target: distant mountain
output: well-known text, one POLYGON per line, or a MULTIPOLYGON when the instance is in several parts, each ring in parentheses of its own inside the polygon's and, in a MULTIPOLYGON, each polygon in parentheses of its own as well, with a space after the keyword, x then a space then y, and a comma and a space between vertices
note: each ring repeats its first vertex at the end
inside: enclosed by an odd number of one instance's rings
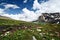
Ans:
POLYGON ((5 16, 1 16, 0 14, 0 19, 12 19, 10 18, 5 16))
POLYGON ((59 24, 60 22, 60 13, 56 12, 58 13, 42 13, 41 17, 40 15, 38 19, 39 20, 34 21, 37 22, 42 22, 51 23, 55 23, 59 24))

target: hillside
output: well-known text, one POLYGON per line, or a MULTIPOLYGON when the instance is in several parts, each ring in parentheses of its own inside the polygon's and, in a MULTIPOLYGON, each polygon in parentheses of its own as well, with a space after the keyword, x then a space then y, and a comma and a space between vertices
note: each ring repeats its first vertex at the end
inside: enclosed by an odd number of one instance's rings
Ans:
POLYGON ((60 40, 60 24, 53 24, 47 23, 49 24, 45 23, 46 24, 39 23, 27 22, 23 21, 15 20, 8 18, 10 19, 1 17, 0 20, 0 40, 60 40))
POLYGON ((12 25, 18 22, 16 22, 16 21, 10 18, 6 17, 0 16, 0 25, 12 25))
POLYGON ((19 23, 23 23, 25 21, 15 20, 8 17, 2 16, 0 16, 0 25, 19 25, 19 23))
MULTIPOLYGON (((3 31, 3 29, 12 28, 10 27, 14 28, 19 27, 23 28, 23 26, 24 26, 28 27, 29 26, 30 27, 31 26, 35 27, 33 26, 39 25, 34 23, 28 22, 17 20, 12 19, 7 17, 1 16, 0 17, 0 30, 3 31), (1 30, 1 28, 2 28, 2 29, 1 30)), ((26 27, 24 27, 24 28, 25 28, 26 27)))
POLYGON ((1 16, 0 14, 0 19, 12 19, 10 18, 5 16, 1 16))

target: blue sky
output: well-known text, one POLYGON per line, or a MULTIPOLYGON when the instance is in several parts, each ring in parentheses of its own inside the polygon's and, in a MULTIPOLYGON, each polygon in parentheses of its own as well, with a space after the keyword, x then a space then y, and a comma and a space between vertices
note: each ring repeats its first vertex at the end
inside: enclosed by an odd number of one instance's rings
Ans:
MULTIPOLYGON (((35 0, 0 0, 0 5, 2 3, 11 4, 19 6, 21 8, 15 8, 17 9, 10 8, 4 11, 11 14, 12 13, 13 14, 20 13, 20 10, 21 12, 23 8, 26 8, 30 10, 34 10, 32 8, 34 1, 35 0)), ((43 2, 42 1, 46 2, 48 0, 38 0, 39 3, 43 2)), ((1 5, 0 6, 0 8, 4 9, 6 7, 2 6, 5 4, 1 5)))
POLYGON ((49 13, 54 12, 60 12, 60 1, 59 3, 60 0, 0 0, 0 15, 9 17, 13 19, 27 21, 33 21, 38 19, 38 17, 42 14, 40 13, 45 13, 45 12, 49 13))

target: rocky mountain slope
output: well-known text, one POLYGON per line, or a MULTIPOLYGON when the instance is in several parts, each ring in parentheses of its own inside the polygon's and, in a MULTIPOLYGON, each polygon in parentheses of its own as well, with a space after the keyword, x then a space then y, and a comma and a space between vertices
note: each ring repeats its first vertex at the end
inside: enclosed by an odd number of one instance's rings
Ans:
POLYGON ((42 13, 42 14, 38 19, 38 20, 35 21, 37 22, 44 22, 51 23, 55 23, 59 24, 60 22, 60 13, 56 12, 58 13, 42 13))

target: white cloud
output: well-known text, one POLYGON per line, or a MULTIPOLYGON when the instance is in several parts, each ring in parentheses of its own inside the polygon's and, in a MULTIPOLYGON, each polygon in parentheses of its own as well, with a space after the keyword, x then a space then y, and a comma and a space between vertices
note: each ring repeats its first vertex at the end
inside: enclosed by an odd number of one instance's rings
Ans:
POLYGON ((4 11, 10 8, 16 9, 17 8, 21 8, 16 5, 11 4, 1 3, 0 5, 3 5, 5 8, 4 9, 0 8, 0 16, 3 12, 4 15, 5 12, 4 11))
POLYGON ((0 7, 0 13, 2 13, 4 9, 1 9, 0 7))
POLYGON ((31 11, 26 8, 24 8, 23 11, 26 18, 26 20, 30 21, 28 20, 32 21, 37 19, 38 17, 38 15, 33 11, 31 11))
POLYGON ((46 2, 40 4, 39 5, 38 0, 35 0, 33 5, 33 9, 40 9, 38 11, 42 12, 40 13, 47 12, 47 13, 54 12, 60 12, 60 0, 50 0, 46 2))
POLYGON ((9 17, 13 19, 26 21, 31 21, 36 20, 39 16, 35 13, 33 12, 35 11, 31 11, 26 8, 24 8, 23 10, 22 8, 23 14, 14 14, 16 15, 12 14, 3 14, 3 16, 5 16, 9 17))
POLYGON ((33 9, 36 10, 36 9, 40 9, 40 3, 39 5, 38 0, 35 0, 33 5, 33 9))
POLYGON ((4 9, 1 9, 0 7, 0 15, 3 15, 4 13, 4 9))
POLYGON ((22 1, 25 3, 27 3, 27 0, 22 1))
POLYGON ((9 4, 5 4, 7 5, 4 5, 6 9, 11 8, 15 9, 20 7, 16 6, 18 5, 9 4))
MULTIPOLYGON (((4 9, 0 8, 0 15, 5 15, 5 10, 9 9, 10 7, 14 9, 19 8, 17 5, 10 4, 2 3, 0 5, 3 5, 5 8, 4 9)), ((6 14, 7 17, 9 14, 6 14)))

